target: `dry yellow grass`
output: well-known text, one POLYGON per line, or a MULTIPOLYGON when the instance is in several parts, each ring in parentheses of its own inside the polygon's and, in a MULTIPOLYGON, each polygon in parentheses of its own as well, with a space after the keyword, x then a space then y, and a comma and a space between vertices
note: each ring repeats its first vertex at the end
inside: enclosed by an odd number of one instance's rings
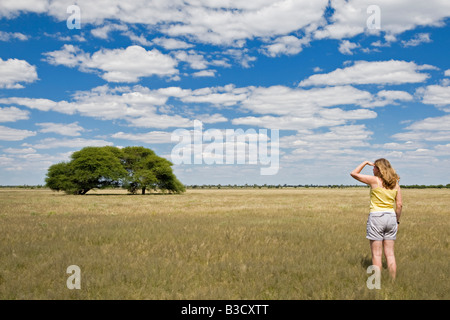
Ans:
POLYGON ((299 188, 295 189, 273 189, 189 190, 183 195, 128 195, 121 191, 91 192, 84 196, 72 196, 46 190, 0 189, 0 299, 305 299, 450 299, 448 275, 450 257, 448 232, 449 224, 450 190, 442 189, 417 190, 403 189, 405 206, 396 247, 398 277, 395 283, 390 283, 386 269, 382 273, 381 290, 368 290, 366 268, 371 264, 368 240, 364 238, 368 207, 368 188, 333 189, 299 188), (81 270, 81 290, 68 290, 66 268, 77 264, 81 270))

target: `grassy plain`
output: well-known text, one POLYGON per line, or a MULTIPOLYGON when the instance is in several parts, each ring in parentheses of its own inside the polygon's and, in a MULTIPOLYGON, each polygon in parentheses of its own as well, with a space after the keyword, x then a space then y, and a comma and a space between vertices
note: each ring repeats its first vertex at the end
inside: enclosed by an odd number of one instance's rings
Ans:
POLYGON ((0 189, 0 299, 298 299, 450 299, 449 267, 450 189, 403 189, 404 211, 396 245, 398 272, 396 283, 390 282, 386 268, 382 270, 381 290, 368 290, 366 269, 371 264, 369 244, 365 236, 365 227, 368 211, 369 190, 365 188, 331 189, 313 188, 291 189, 215 189, 207 190, 191 189, 180 195, 128 195, 122 191, 92 191, 83 196, 74 196, 43 189, 0 189), (81 290, 68 290, 66 268, 75 264, 81 268, 81 290))

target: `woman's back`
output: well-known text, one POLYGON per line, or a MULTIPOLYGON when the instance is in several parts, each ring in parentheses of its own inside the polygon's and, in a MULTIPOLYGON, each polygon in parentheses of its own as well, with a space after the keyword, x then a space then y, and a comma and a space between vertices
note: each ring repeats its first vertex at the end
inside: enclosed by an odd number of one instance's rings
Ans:
POLYGON ((395 212, 394 207, 395 200, 397 195, 397 189, 386 189, 382 187, 377 187, 375 188, 371 188, 370 195, 370 212, 395 212))

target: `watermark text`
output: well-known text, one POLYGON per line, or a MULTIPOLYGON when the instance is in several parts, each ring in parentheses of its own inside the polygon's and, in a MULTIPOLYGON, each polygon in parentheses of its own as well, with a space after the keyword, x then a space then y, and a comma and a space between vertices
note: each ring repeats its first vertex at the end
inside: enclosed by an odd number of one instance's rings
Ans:
POLYGON ((270 129, 270 138, 267 129, 259 129, 258 133, 255 129, 248 129, 245 131, 242 129, 210 129, 203 131, 203 123, 198 120, 194 120, 194 130, 178 129, 173 132, 171 138, 172 142, 178 142, 172 150, 171 155, 171 159, 174 164, 215 164, 219 165, 226 164, 244 164, 269 166, 260 168, 260 175, 276 175, 279 169, 279 129, 270 129))

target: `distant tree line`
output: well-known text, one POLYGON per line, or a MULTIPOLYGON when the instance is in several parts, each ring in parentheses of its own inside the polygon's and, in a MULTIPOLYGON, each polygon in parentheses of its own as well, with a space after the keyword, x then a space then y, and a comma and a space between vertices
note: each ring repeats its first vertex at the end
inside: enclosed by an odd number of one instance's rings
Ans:
MULTIPOLYGON (((357 185, 326 185, 304 184, 300 184, 296 185, 292 184, 265 184, 261 185, 255 184, 247 184, 241 185, 233 184, 204 184, 202 185, 186 185, 185 187, 189 189, 235 189, 256 188, 260 189, 265 188, 269 189, 274 188, 274 189, 291 188, 368 188, 368 186, 359 184, 357 185)), ((438 188, 450 188, 450 184, 445 185, 439 184, 441 185, 401 185, 401 188, 410 189, 415 189, 438 188)))
MULTIPOLYGON (((313 184, 305 185, 294 185, 290 184, 290 185, 285 184, 271 185, 266 184, 262 185, 254 184, 236 185, 226 184, 223 185, 219 184, 206 184, 208 185, 202 184, 204 185, 185 185, 184 188, 187 189, 237 189, 256 188, 260 189, 265 188, 274 188, 278 189, 285 188, 368 188, 368 186, 362 185, 311 185, 313 184)), ((441 184, 437 185, 419 185, 401 185, 401 188, 406 189, 441 189, 446 188, 450 189, 450 184, 444 185, 441 184)), ((13 188, 36 189, 49 187, 45 185, 4 185, 0 187, 1 188, 13 188)), ((103 188, 121 188, 123 187, 111 185, 103 188)), ((137 191, 137 188, 133 188, 129 190, 137 191)))
POLYGON ((450 184, 445 184, 447 185, 438 184, 440 185, 401 185, 401 188, 412 189, 418 189, 435 188, 440 188, 438 189, 446 188, 450 188, 450 184))
POLYGON ((185 191, 184 185, 177 179, 172 170, 172 163, 166 159, 158 156, 150 149, 142 147, 126 147, 121 149, 110 146, 103 147, 86 147, 72 154, 70 162, 60 162, 49 167, 46 179, 46 186, 53 190, 80 195, 86 194, 89 190, 119 187, 124 188, 133 193, 140 191, 144 195, 147 190, 160 190, 164 192, 180 193, 185 191))

